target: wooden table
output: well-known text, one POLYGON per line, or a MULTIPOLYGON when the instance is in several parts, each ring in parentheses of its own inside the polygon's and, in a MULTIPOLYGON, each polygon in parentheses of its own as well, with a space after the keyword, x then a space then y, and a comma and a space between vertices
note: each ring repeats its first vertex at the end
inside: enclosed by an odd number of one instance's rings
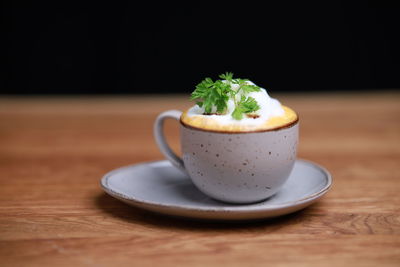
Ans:
MULTIPOLYGON (((335 93, 276 95, 281 101, 297 110, 301 117, 301 133, 299 157, 317 162, 331 171, 334 181, 331 191, 317 203, 300 212, 272 220, 239 224, 180 220, 152 214, 129 206, 103 193, 98 182, 103 174, 117 167, 139 162, 158 160, 163 158, 153 141, 151 124, 158 113, 168 109, 184 109, 190 105, 186 96, 56 97, 1 97, 0 102, 0 266, 289 266, 400 266, 400 94, 393 91, 377 93, 335 93)), ((166 126, 174 149, 179 149, 177 125, 172 122, 166 126)))

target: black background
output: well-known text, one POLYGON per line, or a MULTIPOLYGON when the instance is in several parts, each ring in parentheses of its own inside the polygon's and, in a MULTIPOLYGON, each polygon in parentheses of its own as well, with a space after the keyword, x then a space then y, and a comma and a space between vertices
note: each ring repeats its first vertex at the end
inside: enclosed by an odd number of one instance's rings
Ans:
POLYGON ((251 4, 247 1, 237 3, 211 4, 202 1, 179 4, 149 2, 144 6, 133 1, 121 2, 74 4, 69 2, 18 4, 10 1, 3 4, 1 34, 3 42, 0 84, 2 94, 60 94, 125 93, 189 93, 200 80, 207 76, 214 78, 226 71, 232 71, 238 77, 251 79, 259 85, 273 91, 354 90, 400 88, 399 42, 398 44, 400 10, 392 3, 368 1, 353 2, 345 1, 287 2, 251 4))

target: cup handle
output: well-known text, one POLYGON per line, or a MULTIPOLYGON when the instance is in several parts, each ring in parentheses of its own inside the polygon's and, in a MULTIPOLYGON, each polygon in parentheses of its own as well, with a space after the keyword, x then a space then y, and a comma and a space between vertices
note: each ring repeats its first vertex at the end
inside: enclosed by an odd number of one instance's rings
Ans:
POLYGON ((164 133, 164 121, 169 118, 179 121, 181 116, 182 112, 177 110, 169 110, 160 114, 156 119, 154 125, 153 131, 155 140, 159 148, 162 153, 172 164, 174 166, 179 169, 185 173, 187 173, 182 159, 172 151, 166 140, 164 133))

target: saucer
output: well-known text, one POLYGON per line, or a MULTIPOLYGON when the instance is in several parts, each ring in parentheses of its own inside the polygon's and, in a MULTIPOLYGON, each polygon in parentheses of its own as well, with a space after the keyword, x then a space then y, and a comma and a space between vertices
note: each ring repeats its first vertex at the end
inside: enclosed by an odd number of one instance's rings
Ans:
POLYGON ((291 175, 280 191, 273 196, 262 202, 251 204, 242 205, 219 202, 205 195, 195 187, 188 176, 171 165, 169 161, 162 161, 148 162, 120 168, 107 173, 101 180, 101 187, 110 195, 130 205, 155 212, 175 216, 203 219, 224 220, 246 220, 276 217, 294 212, 309 206, 325 194, 330 188, 332 181, 331 176, 327 170, 310 161, 300 160, 296 161, 291 175))

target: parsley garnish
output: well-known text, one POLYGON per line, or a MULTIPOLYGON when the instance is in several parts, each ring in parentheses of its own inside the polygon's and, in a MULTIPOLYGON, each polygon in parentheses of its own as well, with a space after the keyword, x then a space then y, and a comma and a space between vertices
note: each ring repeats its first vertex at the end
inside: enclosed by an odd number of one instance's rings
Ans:
POLYGON ((237 120, 241 120, 243 118, 243 114, 246 114, 251 113, 261 108, 253 97, 248 97, 246 98, 243 94, 241 98, 241 99, 237 104, 232 114, 232 117, 237 120))
POLYGON ((211 113, 214 106, 216 107, 216 111, 221 114, 225 111, 227 107, 227 103, 232 90, 230 84, 222 82, 221 80, 214 81, 210 78, 206 78, 201 82, 197 85, 195 90, 191 96, 191 100, 197 100, 196 104, 200 106, 200 107, 204 107, 205 113, 211 113))
POLYGON ((252 113, 260 109, 260 107, 254 98, 250 97, 246 97, 246 95, 252 92, 261 91, 259 86, 248 84, 249 79, 234 79, 232 72, 227 72, 218 76, 226 81, 218 80, 214 81, 210 78, 206 78, 197 85, 191 96, 191 100, 195 100, 197 105, 204 108, 204 113, 208 114, 212 113, 214 106, 217 114, 225 114, 228 100, 232 98, 235 104, 235 108, 232 114, 232 117, 237 120, 241 120, 244 114, 252 113), (237 99, 240 92, 240 100, 237 99), (234 89, 231 88, 235 84, 234 89))

